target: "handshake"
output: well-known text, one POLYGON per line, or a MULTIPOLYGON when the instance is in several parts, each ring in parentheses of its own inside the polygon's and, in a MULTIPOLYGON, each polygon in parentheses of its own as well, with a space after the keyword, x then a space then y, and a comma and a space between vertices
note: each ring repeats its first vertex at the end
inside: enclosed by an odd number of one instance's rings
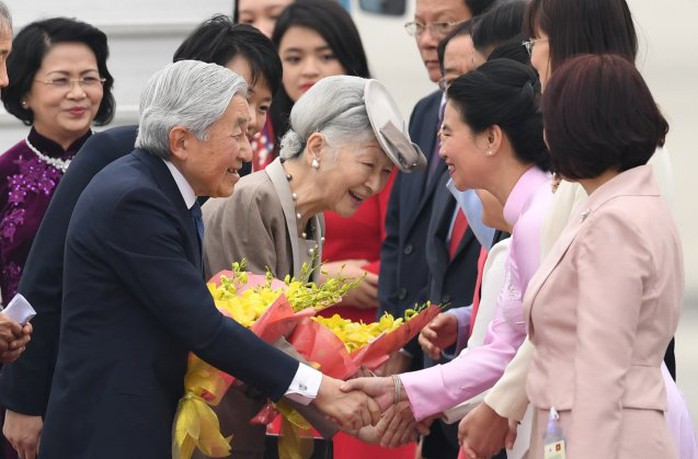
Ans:
POLYGON ((383 446, 395 447, 417 440, 418 436, 428 434, 432 418, 418 422, 414 418, 408 401, 398 377, 359 377, 345 382, 324 376, 314 405, 345 431, 368 443, 379 443, 383 446))

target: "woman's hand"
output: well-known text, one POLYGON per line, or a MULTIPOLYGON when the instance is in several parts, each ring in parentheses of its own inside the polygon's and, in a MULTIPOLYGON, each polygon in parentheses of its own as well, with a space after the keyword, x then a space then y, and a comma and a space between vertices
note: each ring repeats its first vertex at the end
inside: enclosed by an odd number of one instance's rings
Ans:
POLYGON ((324 263, 319 278, 321 284, 329 277, 334 277, 341 276, 351 280, 362 279, 358 286, 347 293, 339 304, 353 306, 364 309, 378 308, 378 277, 376 274, 366 271, 362 267, 368 264, 368 260, 353 259, 345 260, 324 263))

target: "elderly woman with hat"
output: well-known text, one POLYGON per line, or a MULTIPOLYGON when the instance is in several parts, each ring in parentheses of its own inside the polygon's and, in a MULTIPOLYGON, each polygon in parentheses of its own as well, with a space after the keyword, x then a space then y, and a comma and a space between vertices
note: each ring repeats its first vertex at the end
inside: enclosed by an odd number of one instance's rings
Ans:
MULTIPOLYGON (((323 78, 297 101, 290 114, 290 127, 281 142, 280 156, 264 169, 241 178, 230 198, 209 199, 203 207, 205 228, 204 261, 207 276, 231 267, 231 263, 245 259, 248 271, 263 274, 268 268, 277 279, 289 275, 300 278, 303 263, 319 263, 324 239, 323 212, 329 210, 346 217, 353 215, 365 200, 383 190, 394 167, 407 172, 424 168, 426 160, 419 148, 411 142, 404 122, 394 101, 382 84, 375 80, 352 76, 341 75, 323 78)), ((224 435, 234 434, 233 453, 235 457, 257 458, 263 455, 264 426, 251 426, 248 421, 262 405, 243 396, 239 391, 230 390, 216 409, 224 435)))
POLYGON ((206 229, 205 244, 205 264, 208 275, 230 268, 230 264, 245 258, 249 271, 263 273, 268 267, 276 278, 282 278, 288 274, 298 277, 303 263, 313 259, 322 259, 314 253, 323 249, 323 211, 331 210, 343 216, 352 216, 365 199, 383 190, 394 165, 407 172, 424 167, 425 159, 419 148, 410 141, 403 121, 394 101, 379 81, 342 75, 325 78, 312 87, 294 106, 290 118, 290 129, 282 139, 281 156, 263 170, 242 178, 230 198, 209 200, 203 208, 206 229))

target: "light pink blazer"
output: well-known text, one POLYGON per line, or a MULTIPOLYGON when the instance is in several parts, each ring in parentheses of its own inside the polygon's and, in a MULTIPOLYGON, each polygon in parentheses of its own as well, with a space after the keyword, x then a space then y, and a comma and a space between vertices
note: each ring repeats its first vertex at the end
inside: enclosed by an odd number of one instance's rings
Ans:
MULTIPOLYGON (((540 410, 548 410, 552 405, 558 409, 567 442, 567 458, 676 458, 662 412, 666 407, 665 387, 660 368, 665 350, 676 329, 684 290, 683 258, 678 232, 666 203, 661 197, 649 166, 640 166, 620 174, 593 192, 579 214, 571 220, 531 281, 524 299, 524 311, 531 340, 536 347, 527 382, 527 393, 532 404, 540 410)), ((545 426, 544 419, 540 419, 532 434, 531 458, 542 457, 541 440, 545 426)))

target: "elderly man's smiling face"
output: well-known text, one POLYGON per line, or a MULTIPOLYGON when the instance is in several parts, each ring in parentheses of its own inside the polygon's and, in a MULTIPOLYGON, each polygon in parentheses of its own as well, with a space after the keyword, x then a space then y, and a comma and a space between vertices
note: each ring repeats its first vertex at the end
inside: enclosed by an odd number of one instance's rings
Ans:
POLYGON ((238 173, 244 161, 251 161, 251 148, 246 133, 250 119, 248 103, 242 95, 235 95, 220 119, 211 125, 207 132, 207 139, 203 141, 197 138, 193 134, 186 137, 184 150, 185 156, 184 161, 180 163, 182 172, 198 196, 225 197, 232 195, 234 186, 240 178, 238 173))

